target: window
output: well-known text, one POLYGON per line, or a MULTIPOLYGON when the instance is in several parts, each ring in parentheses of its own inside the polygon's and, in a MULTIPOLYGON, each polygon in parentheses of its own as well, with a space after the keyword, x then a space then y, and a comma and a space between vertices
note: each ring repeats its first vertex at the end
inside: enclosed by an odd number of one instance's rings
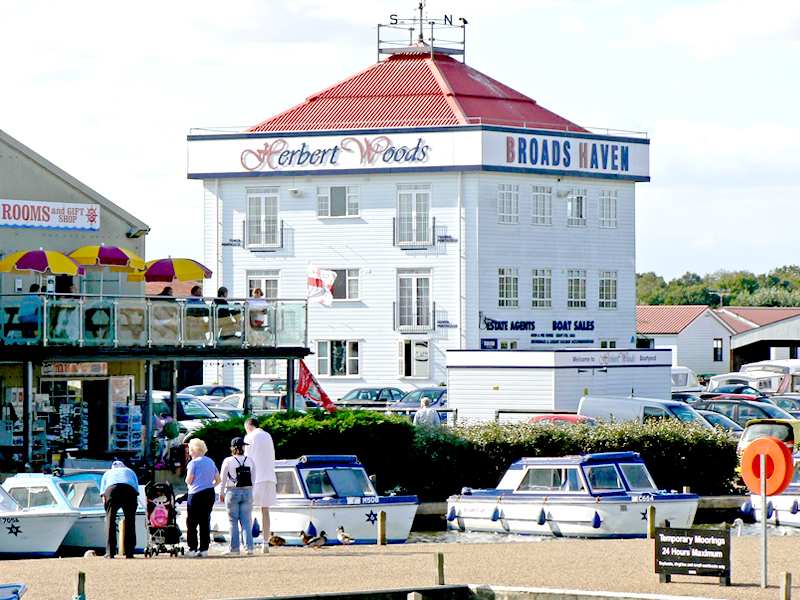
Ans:
POLYGON ((261 271, 246 271, 248 296, 252 298, 254 290, 258 288, 262 290, 264 300, 276 300, 279 296, 279 286, 280 270, 265 270, 261 271))
POLYGON ((512 184, 499 184, 498 189, 498 223, 517 224, 519 220, 518 210, 519 186, 512 184))
POLYGON ((499 340, 499 350, 516 350, 518 346, 517 340, 499 340))
POLYGON ((532 209, 532 225, 544 225, 548 226, 552 224, 552 186, 533 186, 532 209))
POLYGON ((719 362, 723 361, 723 340, 718 338, 713 340, 713 359, 715 362, 719 362))
POLYGON ((654 342, 654 338, 636 338, 636 349, 651 349, 655 348, 654 342))
POLYGON ((247 202, 246 241, 248 247, 272 248, 281 246, 281 239, 278 216, 279 212, 279 187, 266 187, 264 188, 247 188, 247 202))
POLYGON ((431 295, 431 269, 400 269, 398 273, 398 305, 397 322, 400 329, 431 329, 433 321, 431 295))
POLYGON ((599 271, 599 308, 617 308, 617 271, 599 271))
POLYGON ((567 225, 574 227, 586 227, 586 188, 583 189, 573 189, 568 199, 567 210, 567 225))
POLYGON ((616 348, 616 340, 600 340, 600 348, 616 348))
POLYGON ((331 186, 327 187, 317 187, 317 207, 319 217, 351 217, 358 216, 360 207, 359 200, 360 191, 358 186, 331 186))
POLYGON ((551 291, 551 269, 532 269, 532 307, 537 308, 548 308, 552 306, 551 291))
POLYGON ((567 270, 567 308, 586 308, 586 270, 567 270))
POLYGON ((425 340, 403 340, 398 343, 398 375, 401 377, 413 377, 428 378, 430 375, 430 358, 429 341, 425 340))
POLYGON ((518 307, 518 269, 500 268, 498 271, 498 282, 499 286, 498 307, 518 307))
POLYGON ((359 342, 347 340, 326 340, 317 342, 317 371, 320 376, 353 376, 360 374, 360 363, 359 342))
POLYGON ((332 293, 335 300, 360 300, 360 269, 351 269, 339 270, 333 269, 337 276, 333 284, 332 293))
POLYGON ((397 244, 403 246, 427 246, 433 244, 433 232, 431 214, 431 184, 410 184, 408 185, 398 185, 398 213, 396 237, 397 244))
POLYGON ((599 201, 599 227, 604 228, 617 228, 617 191, 613 190, 600 190, 599 201))

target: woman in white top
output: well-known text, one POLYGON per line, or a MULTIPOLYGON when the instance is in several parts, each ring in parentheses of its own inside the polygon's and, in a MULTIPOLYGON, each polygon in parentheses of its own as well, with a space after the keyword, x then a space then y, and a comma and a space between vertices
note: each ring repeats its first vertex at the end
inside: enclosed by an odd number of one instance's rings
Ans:
MULTIPOLYGON (((245 554, 252 555, 254 546, 252 527, 253 492, 252 484, 256 476, 256 467, 254 462, 251 458, 244 456, 244 446, 247 445, 241 437, 231 439, 231 455, 223 461, 220 471, 221 481, 219 498, 225 502, 230 525, 230 548, 225 554, 239 555, 240 539, 239 532, 240 526, 244 534, 245 554), (244 468, 249 468, 249 472, 245 472, 244 468)), ((270 532, 264 532, 265 540, 270 532)))

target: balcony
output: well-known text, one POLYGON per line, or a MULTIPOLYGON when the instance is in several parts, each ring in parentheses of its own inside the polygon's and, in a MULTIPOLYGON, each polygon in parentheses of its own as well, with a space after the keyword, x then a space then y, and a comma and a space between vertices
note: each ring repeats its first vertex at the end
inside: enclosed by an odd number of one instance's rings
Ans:
POLYGON ((394 324, 394 330, 403 333, 416 333, 429 332, 435 330, 436 326, 433 317, 436 311, 436 307, 435 303, 428 304, 422 303, 415 305, 393 302, 394 324))
POLYGON ((307 345, 307 300, 213 300, 155 297, 87 295, 83 296, 15 294, 0 296, 0 341, 7 345, 15 345, 84 348, 163 348, 222 349, 226 348, 271 349, 303 347, 307 345))
POLYGON ((393 218, 394 246, 401 249, 417 249, 435 246, 435 218, 426 218, 418 217, 414 219, 408 218, 393 218))

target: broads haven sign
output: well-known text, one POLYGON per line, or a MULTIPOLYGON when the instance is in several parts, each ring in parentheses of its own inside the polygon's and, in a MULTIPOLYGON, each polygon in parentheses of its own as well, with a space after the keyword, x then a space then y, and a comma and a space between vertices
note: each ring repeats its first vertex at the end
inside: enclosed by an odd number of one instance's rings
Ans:
POLYGON ((260 134, 201 135, 189 137, 189 178, 245 177, 317 172, 326 174, 362 170, 383 171, 487 168, 491 170, 541 173, 593 175, 639 181, 649 180, 649 144, 643 139, 578 135, 512 134, 497 130, 466 129, 462 131, 442 131, 353 133, 348 135, 260 134))

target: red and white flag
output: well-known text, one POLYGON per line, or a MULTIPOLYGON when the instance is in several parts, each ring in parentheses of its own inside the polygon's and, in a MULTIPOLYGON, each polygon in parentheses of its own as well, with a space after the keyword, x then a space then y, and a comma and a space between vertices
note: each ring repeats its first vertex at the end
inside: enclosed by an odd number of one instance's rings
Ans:
POLYGON ((330 412, 334 412, 339 409, 322 389, 313 375, 301 359, 300 362, 299 375, 295 390, 296 394, 307 398, 316 403, 321 407, 330 412))
POLYGON ((310 262, 308 268, 308 299, 320 302, 326 306, 331 306, 333 298, 332 288, 337 276, 336 272, 329 270, 325 270, 314 267, 310 262))

